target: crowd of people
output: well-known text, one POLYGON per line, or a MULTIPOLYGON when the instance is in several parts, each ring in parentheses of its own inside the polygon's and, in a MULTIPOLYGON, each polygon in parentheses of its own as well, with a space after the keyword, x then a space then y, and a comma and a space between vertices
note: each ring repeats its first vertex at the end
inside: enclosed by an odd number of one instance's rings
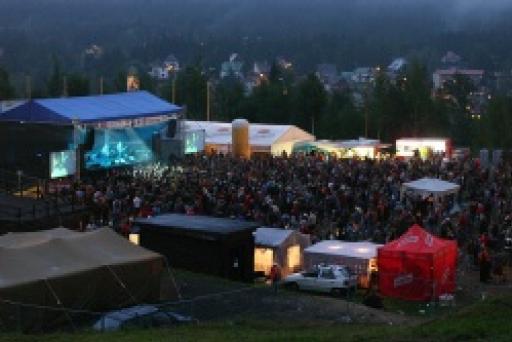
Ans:
MULTIPOLYGON (((257 221, 263 226, 280 227, 298 230, 311 236, 313 242, 324 239, 367 240, 384 243, 399 236, 413 224, 418 223, 438 236, 458 240, 476 264, 490 260, 489 252, 505 250, 512 224, 512 163, 506 160, 491 168, 481 168, 478 161, 469 158, 452 160, 437 156, 424 160, 417 158, 402 160, 394 158, 382 160, 338 159, 332 156, 317 154, 275 157, 262 155, 246 160, 220 155, 190 155, 170 166, 154 165, 133 170, 113 170, 105 177, 91 179, 75 185, 73 190, 77 198, 88 206, 88 214, 83 219, 83 227, 88 229, 109 224, 120 233, 129 234, 133 218, 153 216, 166 212, 223 217, 240 218, 257 221), (458 194, 438 197, 433 194, 422 196, 402 192, 402 183, 423 177, 440 178, 461 185, 458 194)), ((488 279, 488 275, 482 275, 484 281, 488 279)))

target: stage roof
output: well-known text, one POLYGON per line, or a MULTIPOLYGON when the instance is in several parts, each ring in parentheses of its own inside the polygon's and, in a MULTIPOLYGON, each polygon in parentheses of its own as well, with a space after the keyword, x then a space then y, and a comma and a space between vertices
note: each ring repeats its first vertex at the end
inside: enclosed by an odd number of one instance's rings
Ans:
POLYGON ((41 99, 30 100, 16 107, 6 111, 0 115, 0 121, 14 121, 32 123, 71 124, 73 120, 77 120, 81 123, 88 123, 104 121, 110 121, 126 119, 133 119, 173 114, 180 112, 182 108, 167 102, 145 91, 138 91, 114 94, 93 96, 63 98, 41 99))

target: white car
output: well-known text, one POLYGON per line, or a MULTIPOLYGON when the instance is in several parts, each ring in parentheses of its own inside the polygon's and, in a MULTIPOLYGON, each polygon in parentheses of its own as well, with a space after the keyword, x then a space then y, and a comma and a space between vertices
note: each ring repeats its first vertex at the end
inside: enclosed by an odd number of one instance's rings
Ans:
POLYGON ((314 291, 329 293, 335 295, 339 295, 348 290, 354 290, 357 285, 357 275, 351 275, 347 267, 336 265, 329 265, 327 266, 317 266, 311 271, 292 274, 287 277, 283 280, 283 285, 292 289, 314 291))

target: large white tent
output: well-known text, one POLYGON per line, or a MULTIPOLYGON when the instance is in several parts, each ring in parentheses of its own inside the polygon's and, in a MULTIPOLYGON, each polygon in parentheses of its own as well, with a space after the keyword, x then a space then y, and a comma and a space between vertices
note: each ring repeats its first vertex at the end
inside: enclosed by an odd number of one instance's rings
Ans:
MULTIPOLYGON (((309 133, 295 126, 291 125, 259 124, 253 124, 251 123, 249 127, 249 141, 252 153, 271 153, 275 155, 280 155, 284 151, 291 154, 294 143, 301 141, 314 141, 315 137, 309 133)), ((201 121, 184 121, 181 128, 185 131, 192 131, 203 130, 205 133, 205 144, 207 150, 214 150, 217 152, 227 153, 231 152, 232 140, 232 124, 227 122, 201 121)))
POLYGON ((402 192, 408 192, 418 194, 422 196, 428 196, 432 194, 436 197, 440 197, 448 195, 457 193, 461 187, 458 184, 434 178, 422 178, 417 180, 405 183, 402 184, 402 192))
POLYGON ((383 245, 366 241, 356 242, 351 242, 336 240, 323 240, 309 247, 304 250, 304 264, 306 268, 311 268, 321 263, 330 264, 335 264, 344 265, 349 267, 359 275, 359 284, 365 287, 368 285, 369 277, 371 272, 376 270, 377 249, 383 245))

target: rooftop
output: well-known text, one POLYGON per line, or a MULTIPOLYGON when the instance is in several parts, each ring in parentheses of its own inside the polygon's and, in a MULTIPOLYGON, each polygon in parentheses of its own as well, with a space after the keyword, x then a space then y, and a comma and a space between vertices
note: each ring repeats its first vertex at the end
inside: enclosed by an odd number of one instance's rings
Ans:
POLYGON ((19 121, 41 123, 50 123, 71 124, 75 119, 83 123, 92 122, 105 121, 167 115, 180 112, 182 108, 167 102, 145 91, 137 91, 135 92, 129 92, 105 95, 62 98, 38 99, 25 101, 23 104, 6 111, 0 116, 0 121, 19 121))
POLYGON ((253 230, 258 227, 258 223, 243 220, 211 217, 207 216, 193 216, 181 214, 166 214, 144 219, 138 219, 134 222, 142 226, 148 226, 166 229, 177 229, 187 231, 194 231, 224 235, 249 230, 253 230))

